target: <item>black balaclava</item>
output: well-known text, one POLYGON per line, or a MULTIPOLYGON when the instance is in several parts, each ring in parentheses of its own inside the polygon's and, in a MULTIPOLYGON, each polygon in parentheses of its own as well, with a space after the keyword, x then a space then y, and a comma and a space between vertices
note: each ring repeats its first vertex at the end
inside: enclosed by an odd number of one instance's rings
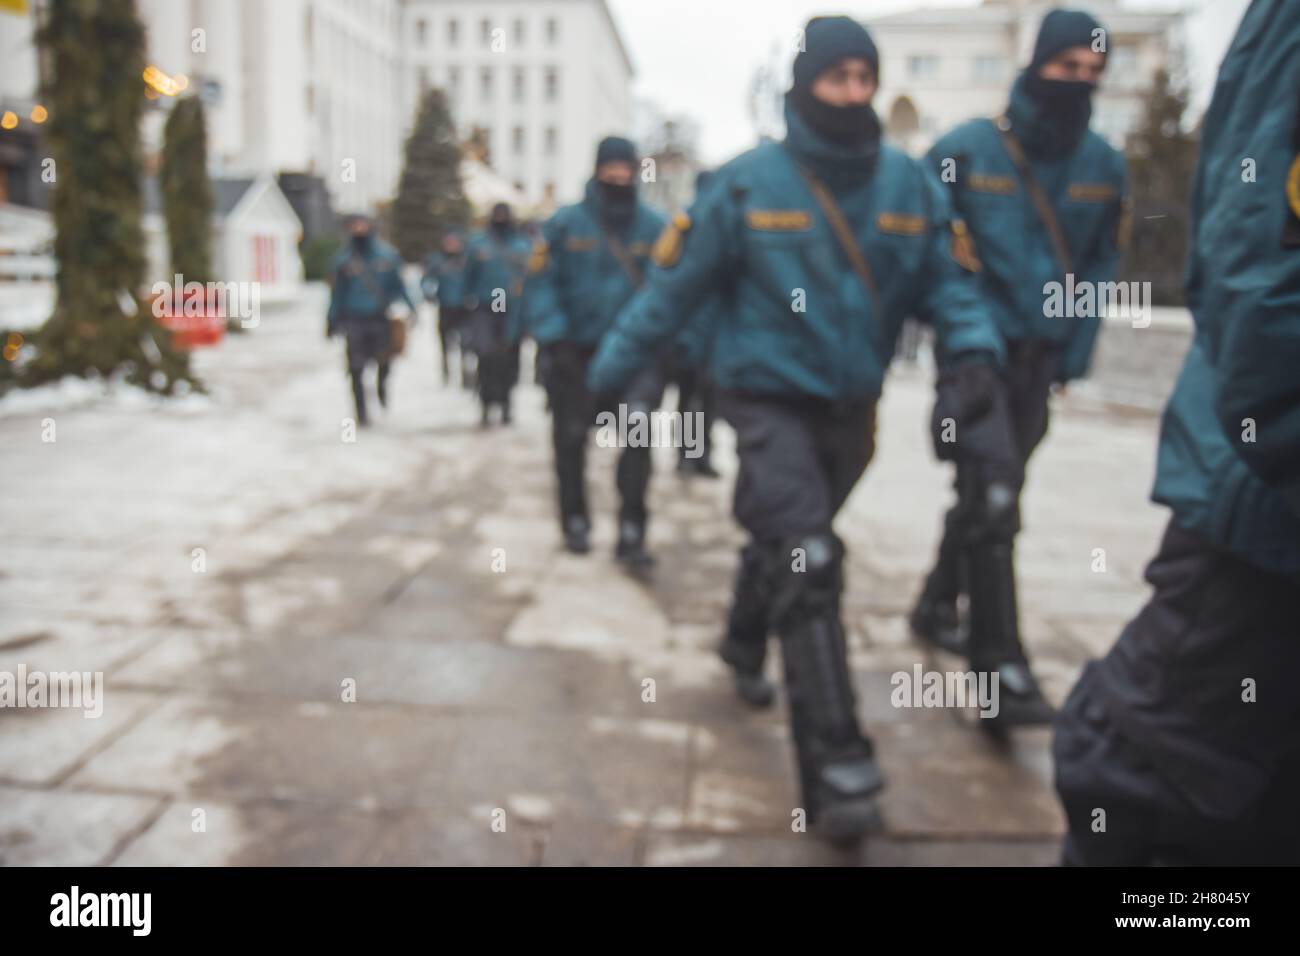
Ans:
POLYGON ((1086 81, 1048 80, 1039 75, 1041 67, 1062 52, 1076 46, 1093 47, 1099 35, 1105 38, 1105 31, 1096 19, 1082 11, 1055 9, 1046 14, 1040 26, 1032 59, 1013 89, 1010 115, 1014 128, 1030 152, 1047 155, 1069 152, 1079 143, 1090 124, 1095 85, 1086 81))
POLYGON ((809 21, 804 32, 804 49, 795 57, 791 98, 801 117, 815 133, 840 146, 858 146, 881 137, 879 121, 871 105, 833 106, 813 96, 812 87, 818 75, 844 59, 859 58, 866 60, 879 77, 879 56, 876 46, 865 28, 850 17, 836 16, 832 17, 816 17, 809 21))
MULTIPOLYGON (((601 216, 612 225, 622 225, 629 221, 635 212, 637 196, 637 187, 634 179, 627 184, 614 184, 596 180, 601 216)), ((607 136, 598 145, 595 164, 597 171, 605 162, 626 162, 635 170, 638 160, 636 148, 630 139, 618 136, 607 136)))
POLYGON ((365 216, 354 216, 349 223, 350 246, 354 252, 361 254, 367 254, 373 247, 373 226, 365 216), (360 226, 366 226, 365 232, 360 234, 354 231, 360 226))
POLYGON ((509 238, 514 229, 512 212, 510 206, 505 203, 497 203, 492 209, 489 228, 493 236, 499 239, 509 238))

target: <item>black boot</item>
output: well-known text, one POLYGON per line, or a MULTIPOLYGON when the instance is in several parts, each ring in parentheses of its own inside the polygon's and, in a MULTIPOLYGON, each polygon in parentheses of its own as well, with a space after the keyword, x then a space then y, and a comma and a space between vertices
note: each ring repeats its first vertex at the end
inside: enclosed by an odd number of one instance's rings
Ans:
POLYGON ((366 427, 368 423, 367 409, 363 383, 363 370, 352 370, 350 374, 350 380, 354 401, 356 420, 359 427, 366 427))
POLYGON ((620 522, 619 534, 615 552, 616 559, 633 571, 643 571, 654 565, 654 559, 645 548, 645 525, 625 519, 620 522))
POLYGON ((1010 493, 995 486, 985 492, 990 517, 977 523, 972 529, 970 560, 970 658, 973 671, 998 675, 996 690, 998 703, 996 716, 979 720, 979 724, 987 729, 999 730, 1012 727, 1050 724, 1056 713, 1044 696, 1031 670, 1019 631, 1013 552, 1013 539, 1019 523, 1014 516, 1014 497, 1006 512, 999 507, 1010 493))
POLYGON ((859 841, 879 820, 874 798, 884 785, 883 775, 874 758, 872 743, 860 730, 845 637, 839 615, 843 547, 833 534, 821 534, 800 539, 795 546, 805 549, 806 569, 798 572, 788 568, 790 549, 783 547, 780 556, 787 568, 774 603, 774 615, 781 638, 791 723, 804 802, 810 823, 831 842, 843 844, 859 841))
POLYGON ((959 615, 956 601, 933 598, 923 591, 909 618, 911 631, 920 639, 940 649, 957 655, 966 656, 969 649, 968 636, 959 615))
POLYGON ((944 531, 935 565, 927 577, 924 587, 910 618, 910 626, 916 637, 942 650, 963 656, 969 653, 968 631, 958 610, 957 598, 966 580, 966 546, 969 534, 961 502, 946 515, 944 531))
POLYGON ((586 554, 590 551, 589 538, 589 521, 581 515, 572 515, 565 519, 563 531, 566 550, 574 554, 586 554))
POLYGON ((775 687, 763 675, 768 629, 769 599, 762 547, 752 543, 742 547, 726 634, 718 649, 719 656, 732 670, 736 692, 748 704, 757 708, 767 708, 775 699, 775 687))

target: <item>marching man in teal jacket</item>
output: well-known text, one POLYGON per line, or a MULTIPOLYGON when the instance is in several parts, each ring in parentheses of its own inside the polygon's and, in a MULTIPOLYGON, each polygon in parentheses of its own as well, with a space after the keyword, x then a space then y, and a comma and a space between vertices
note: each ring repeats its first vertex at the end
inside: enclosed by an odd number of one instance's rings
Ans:
MULTIPOLYGON (((582 202, 559 209, 543 228, 543 237, 535 246, 528 291, 527 327, 541 350, 553 419, 553 440, 562 531, 568 551, 580 554, 588 551, 590 523, 585 484, 586 442, 598 411, 612 411, 629 421, 655 410, 663 394, 663 378, 658 368, 649 368, 635 381, 599 401, 586 388, 587 366, 619 310, 644 282, 652 244, 664 225, 661 217, 637 198, 638 157, 634 145, 623 137, 607 137, 598 145, 595 171, 582 202), (627 416, 597 404, 625 403, 627 416)), ((630 444, 621 449, 616 480, 621 500, 616 557, 636 571, 652 563, 644 544, 648 517, 645 499, 651 471, 650 447, 630 444)))
POLYGON ((881 143, 879 122, 871 106, 880 66, 875 44, 861 25, 846 16, 810 20, 786 101, 787 139, 751 150, 723 166, 687 213, 678 214, 655 246, 656 269, 604 338, 588 375, 593 391, 622 387, 667 348, 710 295, 728 289, 725 309, 718 309, 710 369, 718 388, 720 412, 735 429, 740 463, 733 512, 753 541, 743 556, 736 596, 749 613, 733 614, 720 653, 733 669, 741 695, 757 705, 772 699, 762 673, 768 628, 780 634, 797 763, 807 818, 833 841, 858 839, 872 818, 874 796, 884 783, 869 738, 860 730, 839 607, 844 549, 831 524, 873 454, 876 404, 900 326, 910 313, 928 319, 972 395, 983 400, 1002 360, 1002 343, 971 272, 977 264, 940 183, 924 165, 881 143))
POLYGON ((524 289, 532 245, 516 224, 511 207, 505 203, 495 203, 484 229, 472 236, 467 246, 464 276, 464 304, 470 310, 468 341, 477 358, 477 380, 481 409, 481 427, 490 425, 490 408, 499 407, 502 424, 510 424, 512 419, 510 394, 518 373, 518 352, 524 305, 524 289))
MULTIPOLYGON (((1087 13, 1057 9, 1047 13, 1041 24, 1031 62, 1012 87, 1009 106, 1001 117, 969 121, 938 140, 927 157, 938 176, 948 184, 956 210, 969 226, 982 267, 978 280, 1009 353, 1004 395, 1011 412, 1015 450, 1021 471, 1047 431, 1050 388, 1086 374, 1100 322, 1097 314, 1066 318, 1052 309, 1050 291, 1115 282, 1119 253, 1118 236, 1126 180, 1123 156, 1089 128, 1092 97, 1106 64, 1104 28, 1087 13)), ((1017 507, 1004 510, 1005 520, 984 528, 973 515, 984 491, 958 467, 958 503, 948 512, 938 557, 911 618, 915 633, 947 649, 969 653, 975 671, 999 669, 1004 700, 996 724, 1003 726, 1049 722, 1053 714, 1033 678, 1019 632, 1012 550, 1019 523, 1017 507), (958 619, 958 593, 969 594, 969 628, 958 619)))
POLYGON ((1199 164, 1190 199, 1191 229, 1186 291, 1195 326, 1193 342, 1163 418, 1153 499, 1173 510, 1170 523, 1146 575, 1155 592, 1103 659, 1088 665, 1058 718, 1054 743, 1057 788, 1069 819, 1065 862, 1092 865, 1294 865, 1300 861, 1300 634, 1300 18, 1291 0, 1254 0, 1221 66, 1214 98, 1203 121, 1199 164))
POLYGON ((344 335, 346 342, 347 366, 351 383, 358 426, 369 425, 363 382, 365 368, 373 360, 377 366, 377 395, 381 406, 387 407, 387 383, 391 359, 389 307, 400 300, 407 306, 412 327, 417 319, 417 312, 400 273, 402 262, 396 250, 373 235, 373 224, 365 215, 353 215, 349 221, 349 245, 336 258, 331 268, 331 295, 327 316, 327 336, 344 335))

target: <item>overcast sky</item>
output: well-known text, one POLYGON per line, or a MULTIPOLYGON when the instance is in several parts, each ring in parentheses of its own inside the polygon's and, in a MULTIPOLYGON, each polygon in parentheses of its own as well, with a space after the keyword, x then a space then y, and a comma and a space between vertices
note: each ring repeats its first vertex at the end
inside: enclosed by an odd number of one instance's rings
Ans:
MULTIPOLYGON (((924 7, 978 6, 979 0, 863 0, 844 2, 809 0, 608 0, 636 68, 634 95, 651 100, 668 115, 686 114, 701 125, 700 147, 703 161, 717 165, 752 145, 754 137, 748 114, 747 89, 756 68, 767 60, 773 45, 789 37, 814 14, 845 13, 862 18, 924 7)), ((1192 11, 1188 40, 1197 107, 1203 108, 1213 84, 1214 75, 1248 0, 1138 0, 1124 5, 1140 9, 1183 9, 1192 11)))

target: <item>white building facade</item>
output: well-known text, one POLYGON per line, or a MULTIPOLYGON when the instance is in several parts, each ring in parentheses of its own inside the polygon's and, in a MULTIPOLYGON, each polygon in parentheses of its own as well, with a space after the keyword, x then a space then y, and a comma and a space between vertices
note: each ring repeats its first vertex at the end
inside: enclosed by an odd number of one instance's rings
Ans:
POLYGON ((208 99, 210 151, 217 174, 244 175, 270 171, 306 172, 322 177, 338 209, 363 211, 392 196, 400 173, 402 136, 407 121, 400 108, 400 0, 139 0, 140 12, 148 31, 148 60, 171 77, 182 75, 208 99))
POLYGON ((462 137, 476 127, 486 132, 491 166, 534 204, 566 203, 579 199, 594 162, 595 146, 607 134, 629 135, 633 113, 631 91, 633 67, 605 0, 404 0, 401 38, 406 69, 404 114, 413 120, 421 92, 435 86, 445 90, 462 137))
MULTIPOLYGON (((882 51, 880 89, 874 102, 889 135, 912 153, 922 153, 942 134, 970 118, 997 115, 1006 105, 1009 89, 1021 69, 1029 62, 1040 22, 1046 11, 1061 4, 1045 0, 985 0, 978 8, 930 8, 863 20, 882 51)), ((1107 30, 1108 65, 1094 103, 1093 128, 1119 149, 1142 114, 1144 97, 1157 70, 1177 63, 1182 46, 1183 15, 1175 12, 1141 10, 1109 0, 1068 4, 1091 12, 1107 30)))

